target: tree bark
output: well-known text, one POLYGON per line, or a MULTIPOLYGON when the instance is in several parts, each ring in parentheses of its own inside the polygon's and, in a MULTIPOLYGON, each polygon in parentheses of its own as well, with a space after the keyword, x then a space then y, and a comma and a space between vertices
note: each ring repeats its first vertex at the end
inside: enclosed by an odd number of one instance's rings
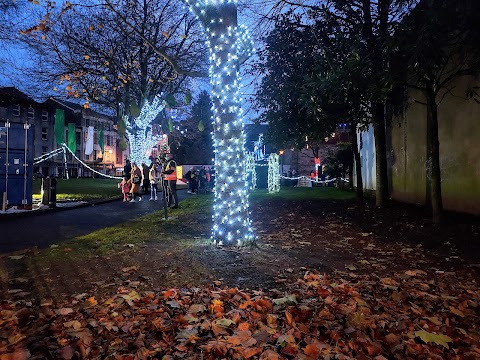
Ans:
POLYGON ((234 45, 237 40, 236 33, 232 31, 237 25, 237 9, 235 4, 230 2, 206 5, 203 11, 198 14, 206 31, 212 52, 211 57, 213 115, 214 121, 215 167, 217 174, 215 181, 215 198, 213 220, 212 238, 216 244, 244 245, 254 241, 253 229, 249 218, 248 195, 244 165, 245 161, 244 144, 245 140, 242 120, 239 114, 239 100, 237 95, 238 87, 239 63, 231 49, 235 49, 234 45))
POLYGON ((431 123, 426 125, 428 129, 429 127, 431 136, 430 140, 431 144, 430 154, 431 174, 431 203, 433 222, 438 224, 442 221, 443 206, 441 186, 440 152, 440 147, 438 135, 438 106, 436 102, 436 94, 431 84, 427 84, 427 111, 431 114, 427 117, 427 121, 431 123))
MULTIPOLYGON (((356 187, 357 185, 356 196, 358 201, 361 202, 363 201, 363 188, 362 167, 360 153, 358 148, 357 133, 357 127, 355 122, 351 124, 352 148, 355 163, 356 179, 356 187)), ((352 173, 353 176, 353 170, 352 173)))
POLYGON ((389 197, 388 190, 387 162, 386 147, 386 139, 385 120, 383 104, 382 102, 376 102, 374 105, 374 122, 373 120, 374 128, 375 145, 376 165, 376 207, 383 207, 387 205, 389 197))
MULTIPOLYGON (((432 137, 431 132, 432 134, 431 126, 432 122, 431 118, 432 114, 430 110, 427 101, 427 113, 426 136, 426 148, 425 171, 425 205, 427 209, 431 211, 432 209, 431 185, 432 173, 431 168, 432 170, 432 143, 431 141, 432 137)), ((424 96, 428 99, 428 93, 424 96)))

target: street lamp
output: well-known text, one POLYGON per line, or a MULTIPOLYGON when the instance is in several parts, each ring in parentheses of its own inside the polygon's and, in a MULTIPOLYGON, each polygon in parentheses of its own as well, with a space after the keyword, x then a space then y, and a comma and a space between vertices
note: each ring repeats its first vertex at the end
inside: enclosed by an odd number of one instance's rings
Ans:
POLYGON ((281 164, 281 173, 283 176, 283 156, 285 152, 285 150, 280 150, 279 152, 281 164))

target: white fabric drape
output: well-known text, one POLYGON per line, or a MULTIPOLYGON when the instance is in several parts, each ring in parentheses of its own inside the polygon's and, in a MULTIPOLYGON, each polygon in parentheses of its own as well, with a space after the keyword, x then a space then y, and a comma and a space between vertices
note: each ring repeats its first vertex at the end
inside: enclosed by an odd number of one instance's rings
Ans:
POLYGON ((87 139, 85 147, 85 154, 88 155, 92 154, 93 150, 94 140, 94 128, 93 126, 89 126, 88 129, 87 139))

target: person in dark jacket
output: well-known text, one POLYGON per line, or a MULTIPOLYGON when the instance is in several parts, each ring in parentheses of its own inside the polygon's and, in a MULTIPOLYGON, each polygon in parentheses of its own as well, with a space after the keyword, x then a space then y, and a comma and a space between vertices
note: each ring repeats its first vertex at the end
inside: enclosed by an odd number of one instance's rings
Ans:
POLYGON ((130 179, 131 175, 131 170, 132 168, 130 160, 127 159, 124 168, 124 176, 128 179, 130 179))
POLYGON ((168 182, 168 191, 167 189, 168 196, 168 200, 167 202, 168 206, 174 209, 179 208, 178 203, 178 197, 176 189, 177 178, 176 171, 177 164, 175 160, 169 155, 171 154, 166 154, 166 163, 163 170, 164 177, 168 182))
POLYGON ((142 175, 142 189, 143 193, 148 193, 150 190, 150 182, 149 178, 150 168, 151 167, 147 166, 143 161, 141 165, 142 175))

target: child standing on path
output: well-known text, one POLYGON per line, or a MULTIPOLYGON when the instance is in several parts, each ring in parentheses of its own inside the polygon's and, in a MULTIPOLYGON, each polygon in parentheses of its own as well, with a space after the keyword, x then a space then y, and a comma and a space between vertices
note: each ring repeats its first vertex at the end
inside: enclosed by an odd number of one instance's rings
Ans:
POLYGON ((129 195, 131 185, 129 180, 126 175, 123 179, 119 184, 119 187, 121 190, 124 196, 123 202, 129 201, 128 200, 128 193, 129 195))

